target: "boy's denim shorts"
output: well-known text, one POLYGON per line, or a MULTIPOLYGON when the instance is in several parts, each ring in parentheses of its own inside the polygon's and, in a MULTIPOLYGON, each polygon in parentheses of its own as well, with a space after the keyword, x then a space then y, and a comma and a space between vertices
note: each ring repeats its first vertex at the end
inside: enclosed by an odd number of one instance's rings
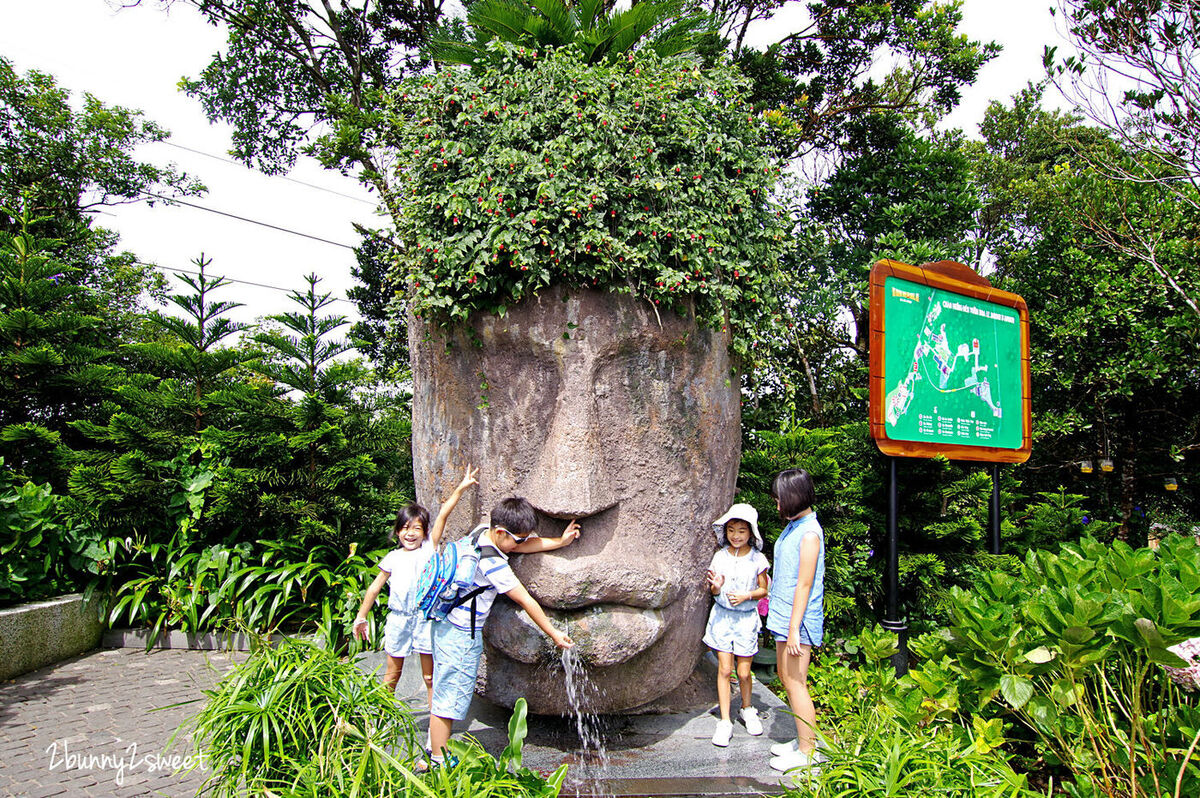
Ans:
POLYGON ((433 622, 433 653, 434 665, 431 715, 452 720, 466 719, 474 693, 483 647, 482 630, 477 629, 473 639, 469 630, 463 630, 446 621, 433 622))

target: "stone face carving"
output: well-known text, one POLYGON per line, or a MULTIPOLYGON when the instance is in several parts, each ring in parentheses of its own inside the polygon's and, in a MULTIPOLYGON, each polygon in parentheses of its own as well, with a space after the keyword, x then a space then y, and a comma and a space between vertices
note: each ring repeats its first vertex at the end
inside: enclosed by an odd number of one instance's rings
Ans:
MULTIPOLYGON (((571 634, 596 686, 590 711, 619 713, 653 701, 683 683, 697 664, 708 604, 703 577, 714 549, 710 523, 728 506, 734 492, 740 445, 739 381, 731 369, 727 337, 671 313, 656 314, 646 301, 598 291, 556 288, 511 309, 505 317, 479 316, 447 332, 410 318, 413 377, 413 448, 418 499, 433 509, 454 485, 467 461, 480 466, 480 489, 454 513, 448 534, 462 534, 498 500, 511 495, 526 496, 539 511, 541 535, 557 535, 572 517, 582 526, 581 540, 559 551, 513 557, 515 571, 553 620, 571 634)), ((551 645, 514 604, 500 599, 485 629, 484 694, 509 707, 522 695, 535 713, 564 714, 570 709, 551 645)))

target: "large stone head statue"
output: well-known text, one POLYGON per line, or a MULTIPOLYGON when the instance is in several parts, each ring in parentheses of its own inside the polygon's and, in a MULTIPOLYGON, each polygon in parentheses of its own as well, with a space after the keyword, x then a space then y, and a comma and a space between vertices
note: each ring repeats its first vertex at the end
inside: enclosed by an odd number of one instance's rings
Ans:
MULTIPOLYGON (((432 508, 454 487, 466 462, 480 466, 480 489, 454 513, 449 534, 460 534, 505 496, 523 495, 539 510, 541 535, 558 535, 569 519, 578 518, 583 532, 579 541, 559 551, 514 557, 514 570, 556 624, 569 630, 596 686, 589 710, 618 713, 651 702, 682 684, 697 664, 708 604, 703 577, 715 546, 710 526, 733 498, 739 455, 739 383, 730 366, 727 337, 671 313, 658 314, 646 301, 599 291, 554 289, 512 308, 504 317, 479 315, 449 331, 409 319, 413 372, 413 444, 418 499, 432 508)), ((565 713, 569 707, 549 642, 515 606, 501 599, 485 630, 484 693, 505 706, 525 695, 533 712, 565 713)))

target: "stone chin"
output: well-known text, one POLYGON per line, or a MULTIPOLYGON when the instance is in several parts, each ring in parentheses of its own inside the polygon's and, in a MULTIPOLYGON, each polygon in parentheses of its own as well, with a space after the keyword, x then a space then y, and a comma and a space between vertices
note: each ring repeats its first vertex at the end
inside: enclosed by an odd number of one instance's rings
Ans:
MULTIPOLYGON (((579 519, 582 533, 578 542, 557 551, 513 557, 513 570, 554 621, 572 636, 596 686, 589 703, 592 712, 621 712, 649 703, 683 683, 698 661, 708 602, 702 579, 715 546, 710 526, 732 499, 739 457, 740 419, 737 375, 731 370, 725 335, 698 328, 693 320, 668 313, 657 314, 645 301, 596 291, 554 289, 510 309, 506 317, 476 316, 464 328, 432 329, 413 318, 410 328, 414 386, 413 409, 414 471, 419 499, 433 510, 454 485, 467 462, 480 466, 479 486, 451 517, 449 537, 464 532, 506 495, 526 496, 539 511, 539 535, 558 536, 569 519, 579 519)), ((500 599, 484 630, 486 657, 480 685, 489 698, 506 706, 525 695, 533 712, 560 714, 570 711, 556 654, 545 636, 507 600, 500 599)))
MULTIPOLYGON (((556 627, 566 630, 576 644, 575 649, 585 665, 602 668, 625 662, 656 643, 662 637, 666 627, 661 611, 616 605, 596 604, 581 610, 571 611, 546 610, 556 627)), ((506 657, 526 665, 552 663, 558 653, 524 611, 508 601, 496 606, 495 621, 487 625, 485 640, 506 657)))

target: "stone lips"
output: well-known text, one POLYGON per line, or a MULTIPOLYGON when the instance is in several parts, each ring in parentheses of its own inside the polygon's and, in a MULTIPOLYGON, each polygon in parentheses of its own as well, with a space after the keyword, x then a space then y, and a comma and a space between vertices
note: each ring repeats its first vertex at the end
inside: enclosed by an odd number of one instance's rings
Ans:
MULTIPOLYGON (((432 509, 454 487, 468 461, 481 467, 479 489, 465 498, 451 520, 450 535, 465 533, 499 498, 523 494, 539 511, 541 535, 558 535, 570 518, 580 519, 582 538, 562 551, 513 557, 514 571, 552 618, 573 636, 598 688, 596 712, 621 712, 648 703, 680 685, 695 668, 709 602, 703 576, 714 549, 711 525, 732 500, 740 447, 739 381, 729 362, 727 336, 698 328, 693 320, 655 311, 646 301, 593 290, 556 288, 511 309, 505 317, 476 315, 465 326, 440 330, 410 318, 413 377, 413 452, 418 498, 432 509)), ((490 699, 509 705, 524 694, 535 712, 564 714, 568 708, 560 679, 552 676, 554 655, 547 640, 510 602, 500 599, 485 629, 486 657, 482 687, 490 699)))

